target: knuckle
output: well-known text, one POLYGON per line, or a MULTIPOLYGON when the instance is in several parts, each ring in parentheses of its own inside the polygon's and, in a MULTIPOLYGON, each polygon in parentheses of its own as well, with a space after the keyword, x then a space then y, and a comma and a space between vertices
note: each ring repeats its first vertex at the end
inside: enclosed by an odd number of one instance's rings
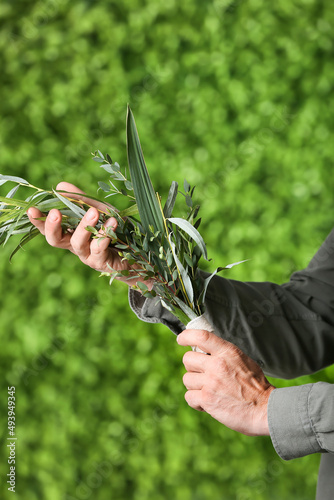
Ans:
POLYGON ((183 383, 187 388, 187 383, 189 379, 189 375, 187 371, 183 376, 182 381, 183 379, 183 383))
POLYGON ((209 332, 205 330, 201 330, 199 333, 199 335, 200 341, 204 342, 204 343, 208 341, 209 340, 211 335, 210 332, 209 332))
POLYGON ((91 242, 90 249, 91 254, 98 255, 105 251, 104 243, 105 239, 106 238, 101 235, 102 236, 95 239, 91 242))
POLYGON ((80 246, 76 240, 72 238, 71 241, 71 246, 73 250, 74 253, 76 254, 80 253, 80 246))
POLYGON ((192 401, 190 391, 187 391, 184 396, 184 397, 186 401, 189 406, 192 406, 192 401))
POLYGON ((202 388, 201 393, 201 398, 204 406, 211 404, 214 402, 214 393, 210 387, 211 386, 206 386, 202 388))
POLYGON ((216 373, 227 373, 229 370, 229 366, 227 362, 224 358, 220 357, 214 361, 214 362, 216 370, 216 373))
POLYGON ((52 247, 57 247, 57 242, 53 239, 55 238, 53 238, 47 234, 46 233, 45 238, 48 244, 52 247))
POLYGON ((192 351, 188 351, 183 355, 183 359, 182 360, 184 365, 188 364, 190 361, 191 356, 192 358, 192 351))

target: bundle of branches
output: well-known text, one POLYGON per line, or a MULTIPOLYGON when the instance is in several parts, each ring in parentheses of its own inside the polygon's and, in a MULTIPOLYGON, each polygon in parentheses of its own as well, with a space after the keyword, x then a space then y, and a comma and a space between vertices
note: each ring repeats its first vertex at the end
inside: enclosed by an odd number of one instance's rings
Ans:
MULTIPOLYGON (((216 273, 223 269, 231 268, 234 264, 217 269, 203 282, 198 273, 198 265, 201 258, 208 260, 206 246, 198 230, 201 221, 198 217, 199 206, 192 203, 194 190, 186 180, 183 194, 187 207, 187 218, 172 217, 178 192, 178 185, 174 180, 171 184, 166 202, 163 207, 160 196, 154 189, 144 159, 132 111, 128 107, 127 118, 127 150, 130 179, 117 162, 113 163, 110 156, 97 151, 92 158, 110 175, 109 182, 99 182, 99 187, 104 193, 105 210, 101 210, 98 224, 94 227, 87 226, 87 230, 92 232, 94 237, 101 237, 98 231, 102 228, 106 237, 111 238, 111 243, 131 267, 136 263, 135 270, 124 270, 119 272, 109 269, 110 283, 116 277, 120 277, 124 280, 138 278, 137 287, 146 298, 158 297, 164 307, 173 313, 185 324, 189 321, 203 314, 205 296, 209 282, 216 273), (130 206, 122 211, 117 211, 106 199, 115 195, 126 197, 130 206), (112 216, 116 217, 118 222, 116 231, 104 226, 105 221, 112 216), (154 287, 150 290, 144 281, 154 279, 154 287)), ((70 192, 46 191, 31 184, 23 178, 4 175, 0 175, 0 185, 10 182, 16 183, 5 197, 0 197, 0 244, 4 244, 13 236, 17 234, 23 235, 19 244, 12 253, 10 258, 29 241, 40 233, 30 222, 26 212, 32 205, 45 214, 56 207, 62 214, 62 224, 65 231, 74 229, 90 207, 89 203, 73 198, 70 192), (32 189, 33 193, 24 200, 16 199, 15 195, 21 186, 32 189)), ((93 196, 85 195, 85 199, 97 200, 93 196)))

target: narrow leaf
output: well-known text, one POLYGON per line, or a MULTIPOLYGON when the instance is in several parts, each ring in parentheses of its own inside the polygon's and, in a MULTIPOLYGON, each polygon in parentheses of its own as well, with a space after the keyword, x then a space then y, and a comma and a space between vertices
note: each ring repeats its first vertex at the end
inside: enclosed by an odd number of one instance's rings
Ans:
POLYGON ((161 299, 161 303, 164 308, 173 313, 174 309, 168 304, 167 303, 165 300, 161 299))
POLYGON ((199 232, 188 221, 184 219, 178 218, 169 218, 168 220, 172 223, 176 225, 186 232, 196 243, 201 251, 202 254, 205 260, 208 260, 207 252, 205 244, 203 239, 199 232))
MULTIPOLYGON (((10 190, 6 196, 6 198, 12 198, 16 193, 20 186, 18 185, 16 185, 10 190)), ((5 209, 6 204, 7 203, 4 203, 0 205, 0 212, 4 207, 5 209)))
POLYGON ((229 269, 235 266, 248 261, 251 259, 247 259, 242 261, 241 261, 230 264, 220 269, 229 269))
POLYGON ((79 217, 82 218, 85 214, 87 212, 80 207, 70 201, 65 197, 61 195, 57 191, 53 190, 54 193, 57 197, 61 201, 71 210, 79 217))
POLYGON ((173 181, 170 188, 166 203, 165 204, 163 211, 165 218, 167 218, 171 217, 174 207, 177 196, 178 190, 178 183, 174 181, 173 181))
POLYGON ((18 246, 14 249, 9 258, 9 261, 11 261, 15 254, 26 244, 41 233, 39 231, 37 228, 33 228, 29 233, 22 238, 18 246))
POLYGON ((0 183, 3 184, 8 181, 10 181, 15 182, 20 184, 29 185, 29 182, 24 179, 19 177, 13 176, 4 175, 0 174, 0 183))
POLYGON ((185 178, 184 181, 184 189, 187 194, 190 190, 190 186, 191 187, 187 180, 185 178))
POLYGON ((208 286, 213 277, 224 268, 217 268, 213 273, 204 280, 203 284, 203 288, 198 300, 198 302, 200 305, 204 303, 208 286))
POLYGON ((181 300, 176 296, 174 296, 174 299, 177 304, 189 320, 195 319, 197 316, 195 312, 181 300))
POLYGON ((178 272, 181 283, 183 284, 184 290, 188 299, 189 304, 193 304, 194 295, 193 288, 191 280, 189 276, 185 270, 176 253, 176 249, 175 244, 172 242, 170 234, 169 237, 169 241, 173 255, 174 259, 178 272))

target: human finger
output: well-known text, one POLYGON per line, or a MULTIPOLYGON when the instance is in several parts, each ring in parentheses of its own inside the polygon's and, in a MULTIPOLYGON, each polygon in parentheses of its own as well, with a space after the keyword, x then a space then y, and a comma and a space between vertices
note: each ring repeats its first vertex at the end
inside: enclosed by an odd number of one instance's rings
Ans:
POLYGON ((205 381, 205 376, 203 373, 193 372, 186 372, 183 377, 183 383, 188 390, 200 390, 203 388, 205 381))
POLYGON ((67 233, 64 234, 62 228, 61 223, 62 219, 62 215, 60 211, 56 209, 51 209, 46 219, 45 224, 45 237, 47 241, 51 246, 66 249, 70 249, 70 244, 71 234, 67 233))
POLYGON ((194 372, 205 372, 208 365, 208 360, 212 359, 206 354, 203 354, 198 352, 188 351, 184 354, 183 359, 183 363, 187 371, 194 372))
POLYGON ((185 399, 189 406, 198 411, 204 411, 201 405, 201 391, 199 390, 190 390, 185 393, 185 399))
POLYGON ((88 226, 95 226, 99 218, 99 214, 98 210, 94 207, 89 209, 81 220, 71 237, 71 246, 74 253, 82 260, 86 260, 90 255, 90 245, 92 233, 85 228, 88 226))
POLYGON ((41 211, 34 207, 30 207, 27 212, 28 217, 30 221, 41 233, 43 236, 45 233, 45 222, 37 219, 46 216, 41 211))
POLYGON ((177 336, 177 341, 179 345, 186 346, 198 346, 200 349, 209 354, 218 354, 234 348, 237 349, 233 344, 219 337, 213 333, 206 330, 202 330, 186 329, 177 336))
MULTIPOLYGON (((106 234, 105 229, 101 228, 98 233, 102 237, 93 239, 90 245, 90 251, 93 256, 100 257, 104 258, 105 252, 109 250, 110 238, 106 234)), ((105 221, 104 228, 110 227, 114 232, 117 227, 117 220, 113 217, 105 221)))

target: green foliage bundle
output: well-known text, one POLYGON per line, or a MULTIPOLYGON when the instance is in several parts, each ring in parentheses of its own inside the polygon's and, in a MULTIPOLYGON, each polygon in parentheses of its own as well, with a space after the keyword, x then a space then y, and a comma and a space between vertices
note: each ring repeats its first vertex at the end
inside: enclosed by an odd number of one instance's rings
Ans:
MULTIPOLYGON (((196 220, 200 206, 192 204, 194 189, 185 179, 183 192, 188 211, 187 219, 172 217, 176 199, 178 194, 178 183, 173 180, 163 209, 159 195, 154 189, 144 159, 132 111, 128 106, 127 121, 127 143, 128 163, 131 180, 127 178, 127 172, 122 170, 117 162, 114 163, 108 153, 104 156, 99 149, 92 158, 110 175, 109 183, 99 181, 99 188, 106 193, 105 198, 117 195, 125 196, 134 203, 121 212, 105 201, 105 210, 100 209, 100 219, 95 227, 87 226, 86 229, 92 233, 94 238, 101 238, 100 230, 111 239, 111 245, 118 250, 123 261, 137 268, 117 271, 110 268, 110 272, 102 274, 111 276, 110 284, 116 278, 122 278, 126 281, 137 279, 137 286, 145 297, 153 298, 158 296, 163 306, 175 315, 185 324, 204 312, 204 301, 209 282, 218 271, 232 267, 235 263, 223 268, 217 268, 203 283, 197 273, 199 260, 202 256, 208 261, 206 245, 198 230, 201 219, 196 220), (116 217, 118 224, 116 231, 104 225, 105 221, 112 216, 116 217), (150 290, 145 281, 154 279, 154 288, 150 290), (121 183, 121 188, 114 184, 121 183)), ((5 244, 12 235, 24 234, 19 244, 12 253, 11 257, 40 232, 31 223, 26 213, 29 207, 34 206, 44 213, 56 208, 61 211, 63 229, 73 231, 90 206, 88 202, 71 198, 74 193, 42 190, 19 177, 0 175, 0 185, 10 181, 17 183, 5 197, 0 197, 0 243, 5 244), (24 200, 18 200, 14 197, 20 185, 34 189, 34 193, 24 200)), ((88 199, 96 199, 88 195, 88 199)))

